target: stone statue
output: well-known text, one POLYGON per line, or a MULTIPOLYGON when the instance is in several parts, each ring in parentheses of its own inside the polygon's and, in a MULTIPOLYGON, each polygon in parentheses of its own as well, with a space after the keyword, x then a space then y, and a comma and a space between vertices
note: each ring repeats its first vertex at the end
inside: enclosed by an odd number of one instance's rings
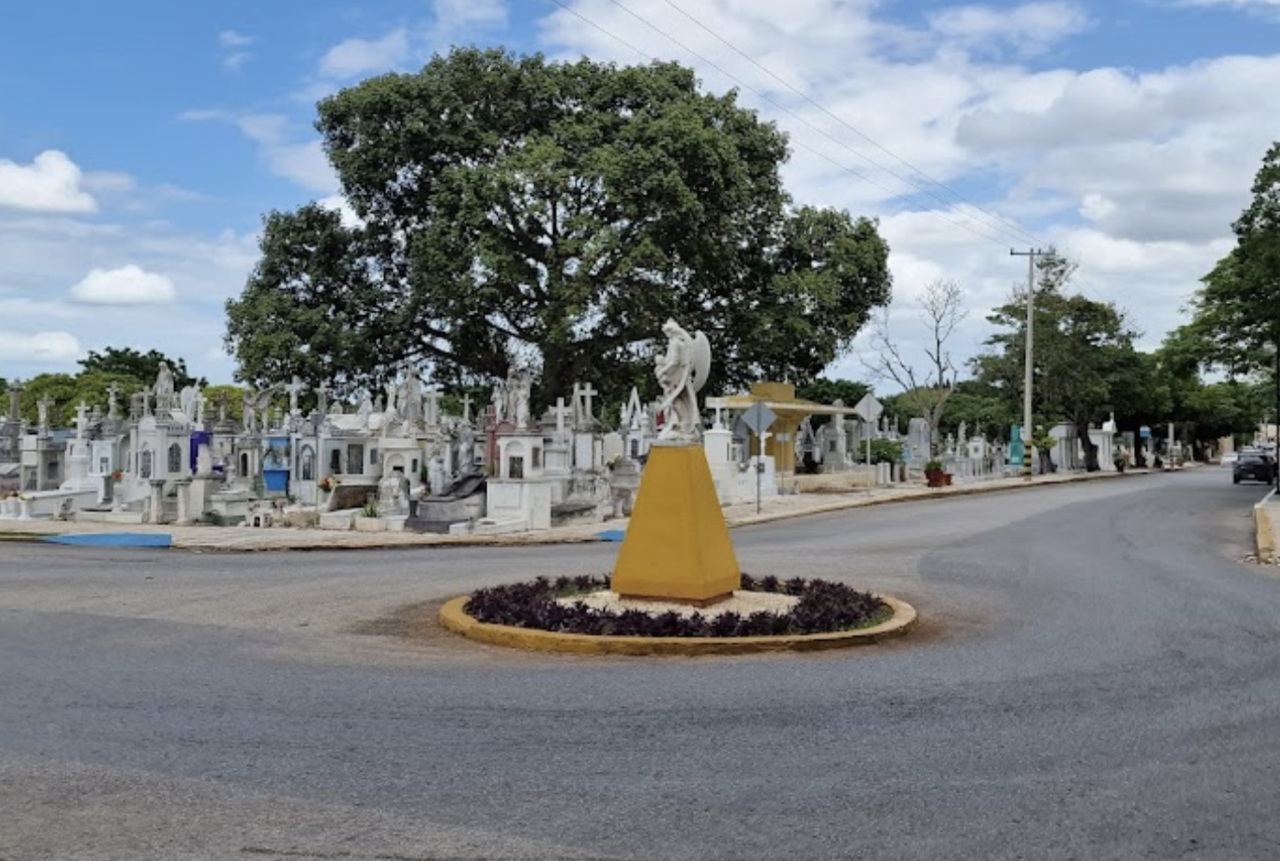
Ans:
POLYGON ((166 361, 160 361, 157 377, 153 390, 156 400, 157 411, 166 411, 172 408, 174 397, 174 388, 175 384, 174 377, 166 361))
POLYGON ((403 419, 412 425, 420 423, 424 419, 423 410, 421 382, 417 369, 407 362, 404 366, 404 380, 399 387, 397 393, 397 402, 398 410, 403 419))
POLYGON ((456 475, 461 476, 469 475, 475 471, 474 455, 476 436, 475 430, 469 422, 464 422, 458 431, 456 454, 456 475))
POLYGON ((196 422, 199 410, 200 389, 195 386, 187 386, 179 393, 179 408, 189 422, 196 422))
POLYGON ((255 393, 246 389, 243 400, 243 420, 244 430, 249 433, 258 433, 258 420, 260 416, 264 431, 270 422, 269 411, 270 400, 279 388, 275 386, 271 386, 255 393))
POLYGON ((494 386, 492 397, 493 415, 493 420, 496 425, 502 422, 507 418, 507 396, 506 383, 499 379, 494 386))
POLYGON ((528 369, 514 365, 509 370, 508 379, 506 384, 509 402, 508 416, 517 428, 524 429, 530 427, 531 415, 531 406, 532 376, 528 369))
POLYGON ((697 393, 704 386, 710 366, 710 346, 702 332, 691 335, 671 318, 663 326, 663 332, 668 338, 667 352, 657 360, 655 372, 663 393, 658 409, 663 415, 663 425, 658 435, 659 440, 697 440, 700 427, 697 393))

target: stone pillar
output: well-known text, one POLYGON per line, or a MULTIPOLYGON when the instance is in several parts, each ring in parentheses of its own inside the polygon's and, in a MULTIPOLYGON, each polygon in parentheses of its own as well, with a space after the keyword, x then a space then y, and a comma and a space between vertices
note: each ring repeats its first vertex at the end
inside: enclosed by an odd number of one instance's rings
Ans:
POLYGON ((177 491, 177 512, 175 525, 188 525, 192 522, 190 514, 190 502, 189 498, 192 483, 190 478, 184 478, 176 481, 177 491))
POLYGON ((165 483, 165 479, 150 479, 150 496, 149 501, 150 507, 148 515, 148 522, 154 524, 158 524, 162 523, 163 490, 165 483))

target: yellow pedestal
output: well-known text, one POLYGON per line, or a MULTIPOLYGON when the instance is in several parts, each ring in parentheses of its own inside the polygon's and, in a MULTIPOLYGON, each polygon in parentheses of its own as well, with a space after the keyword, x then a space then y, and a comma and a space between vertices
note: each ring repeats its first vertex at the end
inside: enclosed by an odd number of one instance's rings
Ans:
POLYGON ((613 574, 612 590, 626 597, 704 603, 726 596, 741 586, 741 574, 703 449, 700 445, 654 446, 650 450, 636 501, 613 574))

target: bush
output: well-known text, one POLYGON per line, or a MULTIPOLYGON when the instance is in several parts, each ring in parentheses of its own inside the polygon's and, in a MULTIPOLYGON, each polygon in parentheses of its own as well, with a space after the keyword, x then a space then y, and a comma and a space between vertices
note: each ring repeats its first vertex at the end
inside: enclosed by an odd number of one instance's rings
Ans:
POLYGON ((926 473, 931 472, 941 472, 944 470, 943 463, 937 459, 931 459, 925 463, 924 470, 926 473))
MULTIPOLYGON (((886 463, 893 464, 900 462, 903 458, 904 443, 885 439, 872 439, 870 446, 872 464, 886 463)), ((861 452, 857 458, 860 462, 865 459, 865 442, 861 447, 861 452)))
POLYGON ((618 613, 588 608, 582 601, 567 606, 557 603, 556 599, 606 589, 610 586, 610 577, 561 577, 553 581, 544 577, 533 581, 479 590, 472 594, 465 607, 465 612, 480 622, 564 633, 627 636, 722 637, 767 636, 825 633, 865 627, 883 622, 893 613, 879 597, 832 582, 799 578, 781 580, 775 577, 756 578, 742 574, 742 590, 794 595, 801 600, 788 615, 760 612, 744 617, 733 612, 710 618, 698 613, 685 617, 673 612, 651 615, 635 609, 618 613))

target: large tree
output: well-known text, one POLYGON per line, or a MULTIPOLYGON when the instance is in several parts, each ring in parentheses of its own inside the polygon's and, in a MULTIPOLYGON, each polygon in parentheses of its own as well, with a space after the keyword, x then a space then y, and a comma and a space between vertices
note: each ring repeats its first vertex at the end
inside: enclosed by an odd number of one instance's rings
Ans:
MULTIPOLYGON (((1088 434, 1089 425, 1106 417, 1126 388, 1140 362, 1132 345, 1137 333, 1131 329, 1124 314, 1114 305, 1064 293, 1076 268, 1075 264, 1052 252, 1037 261, 1039 276, 1033 299, 1033 413, 1047 423, 1064 420, 1072 422, 1085 455, 1086 470, 1098 470, 1098 451, 1088 434)), ((987 320, 1002 329, 984 342, 994 350, 976 358, 973 363, 979 379, 998 388, 1011 405, 1021 402, 1024 374, 1026 326, 1026 295, 1016 291, 1007 304, 994 310, 987 320)))
POLYGON ((1184 339, 1194 346, 1193 354, 1202 364, 1224 368, 1231 374, 1269 376, 1272 389, 1272 414, 1280 414, 1280 143, 1272 143, 1252 183, 1252 201, 1232 226, 1237 240, 1236 246, 1202 279, 1203 285, 1191 302, 1193 317, 1184 339))
POLYGON ((886 246, 873 222, 841 211, 792 206, 777 173, 788 153, 784 134, 727 95, 702 94, 692 71, 668 62, 628 68, 592 62, 559 63, 492 50, 464 49, 433 59, 421 72, 376 77, 321 101, 317 126, 356 222, 314 206, 267 215, 260 259, 241 297, 228 303, 227 344, 238 360, 240 379, 259 385, 298 374, 314 384, 327 380, 351 387, 379 383, 404 359, 432 365, 436 379, 462 381, 503 375, 511 359, 536 365, 544 394, 564 393, 575 380, 593 381, 609 398, 637 383, 652 392, 651 362, 661 325, 669 315, 708 333, 716 355, 710 391, 763 378, 809 381, 843 351, 874 308, 891 297, 886 246))

